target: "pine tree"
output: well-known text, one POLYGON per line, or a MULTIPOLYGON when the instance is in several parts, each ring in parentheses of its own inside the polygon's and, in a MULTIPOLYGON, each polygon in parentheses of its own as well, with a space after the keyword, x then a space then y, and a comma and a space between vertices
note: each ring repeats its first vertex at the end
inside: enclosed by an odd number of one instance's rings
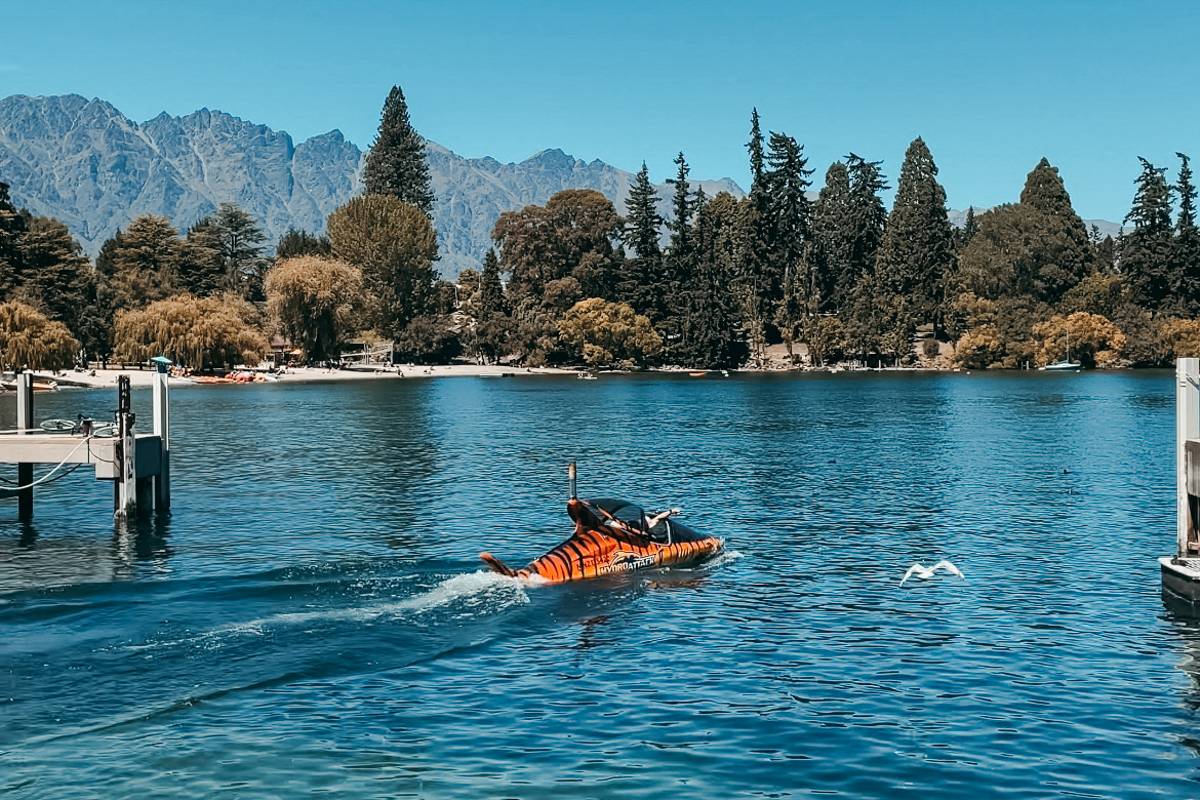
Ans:
POLYGON ((276 245, 275 253, 276 261, 280 261, 301 256, 308 255, 327 257, 331 254, 331 245, 328 236, 312 234, 305 230, 293 227, 289 227, 276 245))
POLYGON ((419 208, 429 217, 432 213, 435 197, 425 156, 424 142, 411 125, 406 100, 400 86, 393 86, 384 104, 377 135, 367 156, 363 172, 364 187, 367 193, 394 196, 419 208))
POLYGON ((729 289, 735 256, 734 252, 739 210, 737 201, 726 192, 719 193, 710 203, 699 190, 695 205, 694 250, 695 268, 686 294, 688 307, 682 334, 682 357, 690 366, 713 369, 736 367, 744 359, 745 349, 739 329, 736 302, 729 289))
POLYGON ((26 231, 28 224, 26 217, 11 203, 8 184, 0 180, 0 301, 5 301, 20 282, 21 272, 19 241, 26 231))
POLYGON ((267 261, 262 254, 266 236, 253 217, 233 202, 220 203, 216 214, 197 223, 197 227, 209 226, 219 244, 223 264, 225 289, 241 294, 246 300, 259 301, 265 299, 263 291, 263 277, 267 261))
POLYGON ((1043 157, 1028 175, 1020 197, 1020 204, 1037 212, 1040 217, 1038 228, 1038 263, 1033 280, 1033 289, 1039 298, 1051 303, 1057 302, 1065 292, 1082 280, 1092 269, 1092 250, 1086 227, 1074 210, 1068 193, 1056 167, 1043 157))
POLYGON ((79 339, 80 323, 95 279, 92 266, 65 225, 57 220, 43 217, 33 217, 20 241, 20 257, 24 270, 22 293, 44 312, 49 319, 63 323, 79 339))
POLYGON ((761 131, 759 115, 755 106, 752 110, 750 139, 746 145, 749 154, 751 171, 751 192, 761 191, 764 174, 764 139, 761 131))
POLYGON ((204 297, 219 293, 227 287, 227 273, 221 231, 214 217, 209 216, 200 220, 188 230, 180 247, 179 264, 175 283, 180 290, 188 292, 198 297, 204 297))
POLYGON ((1120 238, 1120 268, 1126 277, 1133 301, 1152 311, 1162 310, 1169 304, 1171 287, 1170 264, 1172 260, 1171 188, 1164 177, 1164 171, 1143 158, 1139 158, 1142 170, 1136 181, 1136 190, 1131 209, 1124 222, 1133 224, 1134 229, 1120 238))
POLYGON ((678 171, 672 182, 674 187, 671 218, 666 225, 671 234, 668 249, 664 255, 665 279, 660 290, 664 297, 665 308, 660 325, 666 353, 670 357, 680 357, 681 337, 688 306, 686 294, 692 282, 694 266, 694 249, 692 221, 696 200, 692 195, 688 178, 690 169, 681 151, 674 161, 678 171))
POLYGON ((958 249, 961 251, 972 239, 978 231, 978 223, 975 216, 973 206, 969 206, 964 222, 963 226, 959 233, 958 240, 958 249))
POLYGON ((883 239, 888 216, 880 193, 889 189, 881 169, 882 161, 868 161, 850 152, 846 160, 850 186, 849 205, 849 227, 851 247, 846 271, 841 277, 840 305, 848 302, 853 288, 875 269, 878 251, 883 239))
POLYGON ((663 221, 657 210, 658 194, 650 179, 647 165, 643 163, 632 184, 626 203, 627 220, 622 235, 625 246, 633 249, 634 256, 627 262, 626 275, 621 288, 622 299, 633 307, 637 313, 647 316, 653 322, 659 322, 665 310, 662 300, 661 285, 663 274, 662 254, 659 243, 660 229, 663 221))
POLYGON ((102 248, 98 262, 101 272, 109 276, 114 309, 139 309, 153 302, 164 299, 178 290, 178 278, 181 254, 181 243, 176 230, 165 217, 151 214, 136 217, 124 231, 118 231, 102 248))
POLYGON ((502 315, 507 313, 503 288, 500 276, 499 261, 494 250, 490 248, 485 255, 479 285, 479 314, 481 318, 493 315, 502 315))
POLYGON ((818 310, 833 311, 845 306, 850 292, 857 281, 853 261, 855 231, 852 221, 853 213, 849 172, 844 162, 836 161, 827 169, 824 184, 812 209, 811 245, 806 251, 806 259, 818 298, 818 310))
POLYGON ((772 290, 775 297, 780 297, 785 273, 799 266, 809 232, 810 212, 806 191, 812 183, 808 180, 813 171, 808 169, 802 146, 792 137, 785 134, 772 132, 769 138, 767 161, 769 168, 763 179, 767 197, 767 206, 772 238, 772 290))
MULTIPOLYGON (((875 291, 881 293, 882 308, 903 308, 903 313, 897 324, 912 328, 915 321, 931 321, 940 326, 944 280, 954 262, 953 236, 945 205, 945 192, 936 178, 938 171, 929 150, 920 137, 908 146, 901 170, 896 198, 877 257, 875 291), (903 304, 891 298, 904 299, 903 304)), ((891 339, 897 342, 901 336, 895 335, 891 339)))
POLYGON ((1176 221, 1173 248, 1172 270, 1175 281, 1174 289, 1183 310, 1190 316, 1200 315, 1200 235, 1196 223, 1196 199, 1197 191, 1193 183, 1189 157, 1182 153, 1176 153, 1181 162, 1176 184, 1176 194, 1179 199, 1179 207, 1176 221))

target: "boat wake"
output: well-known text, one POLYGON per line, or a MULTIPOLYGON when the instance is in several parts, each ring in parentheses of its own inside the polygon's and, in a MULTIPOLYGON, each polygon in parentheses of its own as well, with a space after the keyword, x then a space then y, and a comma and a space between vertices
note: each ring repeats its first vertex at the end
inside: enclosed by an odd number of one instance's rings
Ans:
POLYGON ((273 628, 342 622, 367 623, 382 619, 414 616, 448 606, 456 606, 456 617, 472 616, 481 612, 492 613, 514 606, 529 603, 523 581, 488 571, 480 571, 449 577, 428 590, 404 599, 354 607, 315 609, 310 611, 286 612, 246 621, 222 625, 201 635, 209 637, 220 637, 235 634, 260 635, 273 628))

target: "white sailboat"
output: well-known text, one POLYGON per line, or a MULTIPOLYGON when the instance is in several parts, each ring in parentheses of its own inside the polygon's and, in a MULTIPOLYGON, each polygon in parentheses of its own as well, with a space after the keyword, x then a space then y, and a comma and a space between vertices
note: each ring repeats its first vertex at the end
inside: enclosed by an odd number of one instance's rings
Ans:
POLYGON ((1083 366, 1080 362, 1072 360, 1071 355, 1070 340, 1068 334, 1067 341, 1067 353, 1066 358, 1047 364, 1039 369, 1043 371, 1079 371, 1083 366))

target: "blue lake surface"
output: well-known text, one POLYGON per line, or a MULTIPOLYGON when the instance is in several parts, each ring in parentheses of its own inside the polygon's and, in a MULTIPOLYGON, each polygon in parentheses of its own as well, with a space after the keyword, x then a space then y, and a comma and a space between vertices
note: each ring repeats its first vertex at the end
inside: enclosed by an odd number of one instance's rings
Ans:
MULTIPOLYGON (((1200 626, 1163 608, 1156 557, 1174 550, 1173 381, 1167 373, 882 375, 714 378, 605 376, 595 383, 555 378, 405 380, 334 385, 202 387, 173 390, 173 511, 168 521, 114 530, 110 487, 81 470, 39 494, 33 526, 18 524, 14 499, 0 500, 0 794, 15 797, 595 797, 1184 797, 1200 795, 1200 626), (479 570, 480 549, 523 564, 567 535, 565 462, 580 461, 580 492, 684 507, 686 524, 727 537, 730 553, 706 568, 535 589, 479 570), (951 558, 967 576, 897 585, 909 564, 951 558)), ((67 391, 37 398, 37 417, 110 414, 115 391, 67 391)), ((0 398, 0 429, 13 427, 13 398, 0 398)), ((148 391, 134 403, 148 425, 148 391)))

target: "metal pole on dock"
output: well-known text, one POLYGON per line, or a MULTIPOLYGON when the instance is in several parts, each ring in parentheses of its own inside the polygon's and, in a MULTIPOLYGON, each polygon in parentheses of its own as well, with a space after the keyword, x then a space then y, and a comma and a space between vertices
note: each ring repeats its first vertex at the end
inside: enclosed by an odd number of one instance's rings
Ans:
POLYGON ((137 499, 135 454, 136 450, 133 428, 135 416, 131 409, 130 378, 126 375, 120 375, 118 379, 118 409, 117 413, 118 439, 116 450, 117 467, 119 471, 116 484, 114 516, 120 519, 126 518, 130 509, 135 507, 137 499))
POLYGON ((159 437, 160 447, 159 473, 154 479, 155 496, 154 501, 156 512, 162 513, 170 509, 169 429, 169 377, 168 370, 171 362, 163 356, 153 359, 157 369, 153 386, 153 425, 155 435, 159 437))
POLYGON ((1184 559, 1189 557, 1189 537, 1193 526, 1189 496, 1190 471, 1200 470, 1200 464, 1193 464, 1189 470, 1187 441, 1200 439, 1200 358, 1179 358, 1176 363, 1177 388, 1176 392, 1177 406, 1176 410, 1177 432, 1176 461, 1177 483, 1177 558, 1184 559))
MULTIPOLYGON (((16 429, 22 433, 32 431, 34 427, 33 418, 33 389, 32 374, 27 371, 21 371, 16 375, 17 404, 16 429)), ((18 491, 18 519, 22 521, 31 521, 33 514, 33 489, 30 485, 33 481, 33 463, 19 463, 17 467, 17 485, 28 487, 18 491)))

